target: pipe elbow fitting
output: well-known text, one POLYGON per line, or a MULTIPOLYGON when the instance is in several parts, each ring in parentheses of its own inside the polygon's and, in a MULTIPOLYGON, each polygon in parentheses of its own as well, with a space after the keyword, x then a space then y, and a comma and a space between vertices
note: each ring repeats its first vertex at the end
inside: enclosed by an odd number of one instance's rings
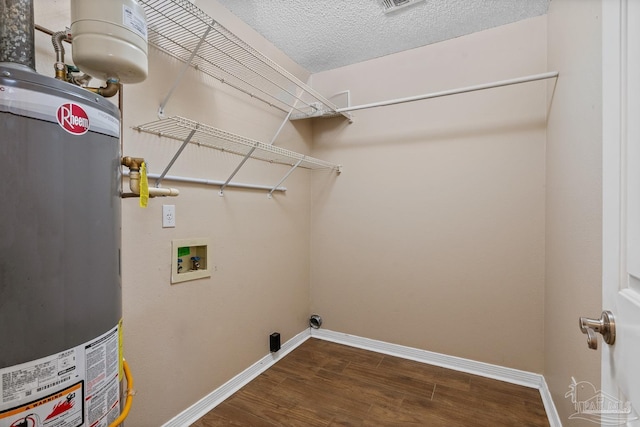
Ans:
POLYGON ((128 156, 124 156, 126 157, 122 157, 121 162, 122 165, 127 167, 132 171, 139 171, 140 168, 145 159, 141 158, 128 156))
MULTIPOLYGON (((140 194, 140 181, 141 177, 140 168, 145 159, 142 158, 126 156, 121 158, 121 164, 129 168, 130 169, 129 176, 129 187, 131 192, 138 197, 140 194)), ((165 196, 175 197, 179 195, 179 190, 174 188, 164 187, 148 187, 149 197, 167 197, 165 196)))
POLYGON ((86 89, 92 92, 100 95, 106 98, 112 97, 118 93, 120 85, 117 79, 109 79, 106 84, 106 86, 94 88, 95 87, 87 87, 86 89))

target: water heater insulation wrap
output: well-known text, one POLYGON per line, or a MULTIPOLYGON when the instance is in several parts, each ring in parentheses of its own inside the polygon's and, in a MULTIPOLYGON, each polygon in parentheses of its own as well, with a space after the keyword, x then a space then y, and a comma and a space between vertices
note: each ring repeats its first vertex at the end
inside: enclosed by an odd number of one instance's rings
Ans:
POLYGON ((119 415, 119 401, 121 350, 120 205, 120 177, 119 110, 107 100, 70 84, 5 64, 0 64, 0 192, 2 199, 0 206, 0 376, 0 427, 44 425, 67 427, 85 425, 106 426, 119 415))
POLYGON ((143 8, 134 0, 71 0, 71 31, 73 43, 72 55, 74 63, 81 71, 99 79, 106 80, 110 78, 116 78, 122 83, 137 83, 142 81, 148 76, 148 51, 146 17, 143 8))

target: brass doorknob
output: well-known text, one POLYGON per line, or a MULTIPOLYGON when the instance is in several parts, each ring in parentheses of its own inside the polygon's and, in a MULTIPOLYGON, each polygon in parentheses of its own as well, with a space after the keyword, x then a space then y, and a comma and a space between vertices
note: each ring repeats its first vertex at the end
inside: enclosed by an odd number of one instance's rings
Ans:
POLYGON ((587 341, 589 349, 597 349, 597 339, 596 332, 601 334, 605 343, 612 345, 615 343, 615 338, 616 334, 615 329, 615 319, 611 311, 606 310, 602 312, 600 319, 594 319, 583 317, 579 317, 579 325, 582 332, 587 335, 587 341))

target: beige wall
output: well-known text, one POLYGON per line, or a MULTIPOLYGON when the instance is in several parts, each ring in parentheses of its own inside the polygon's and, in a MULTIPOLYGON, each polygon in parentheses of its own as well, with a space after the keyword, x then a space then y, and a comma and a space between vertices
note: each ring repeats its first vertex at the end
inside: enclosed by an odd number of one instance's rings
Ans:
MULTIPOLYGON (((298 170, 285 183, 288 191, 269 200, 265 191, 226 189, 224 197, 218 197, 218 188, 167 182, 163 185, 179 187, 181 194, 177 199, 152 199, 147 209, 140 209, 137 199, 123 199, 122 230, 122 271, 124 334, 124 353, 134 374, 137 393, 127 425, 143 427, 159 426, 269 353, 269 333, 279 330, 283 343, 307 327, 309 302, 310 171, 298 170), (205 237, 210 239, 210 264, 214 271, 211 278, 170 286, 171 239, 205 237), (177 226, 173 229, 161 229, 161 204, 176 204, 177 226)), ((168 115, 181 115, 248 137, 269 143, 284 118, 284 113, 271 109, 241 93, 229 89, 191 69, 165 109, 168 115)), ((151 48, 149 78, 143 83, 124 87, 124 118, 123 151, 125 155, 142 156, 148 160, 151 172, 160 173, 179 146, 178 142, 135 132, 131 127, 157 119, 157 108, 182 65, 151 48)), ((241 158, 203 147, 189 146, 169 174, 211 179, 226 180, 241 158)), ((303 79, 306 73, 215 2, 202 2, 198 6, 303 79)), ((287 172, 288 167, 250 160, 233 181, 274 185, 287 172)), ((37 22, 57 30, 68 24, 68 3, 39 0, 36 4, 37 22)), ((307 122, 288 123, 276 144, 301 152, 308 152, 311 139, 311 124, 307 122)), ((38 35, 38 52, 44 54, 51 51, 49 38, 38 35)), ((40 61, 39 72, 51 75, 52 62, 40 61)))
POLYGON ((545 376, 562 420, 570 426, 580 425, 579 421, 566 419, 574 410, 572 403, 564 397, 573 376, 578 381, 589 381, 599 388, 600 378, 600 352, 587 350, 585 336, 580 333, 577 323, 578 316, 598 317, 601 311, 602 205, 602 113, 601 4, 601 0, 552 0, 548 15, 548 38, 549 68, 561 72, 551 99, 547 133, 546 261, 545 316, 545 376))
MULTIPOLYGON (((546 83, 540 82, 358 112, 352 125, 341 119, 314 121, 314 154, 345 166, 339 177, 315 175, 312 211, 311 310, 322 315, 327 329, 535 372, 543 372, 544 206, 544 165, 546 106, 546 83)), ((314 75, 314 87, 329 95, 349 88, 353 105, 546 72, 546 20, 543 16, 425 47, 314 75)))
MULTIPOLYGON (((134 200, 124 200, 123 207, 123 302, 125 324, 125 352, 136 372, 138 395, 130 425, 155 426, 169 419, 269 353, 269 333, 279 331, 284 342, 305 328, 308 319, 309 243, 310 212, 309 171, 298 170, 286 181, 288 191, 269 200, 265 192, 227 189, 224 197, 219 197, 216 188, 179 184, 182 194, 175 200, 153 200, 149 209, 141 210, 134 200), (211 243, 213 278, 169 286, 171 238, 208 237, 211 243), (161 207, 162 203, 176 203, 177 228, 161 229, 161 207)), ((168 115, 179 114, 259 141, 270 142, 285 115, 190 69, 165 110, 168 115)), ((166 93, 166 83, 179 72, 180 65, 152 49, 149 79, 142 84, 125 88, 124 150, 126 154, 146 156, 156 172, 160 172, 178 147, 176 141, 162 141, 155 137, 133 132, 131 126, 156 119, 157 106, 166 93)), ((240 161, 238 157, 206 148, 189 147, 172 169, 171 174, 225 180, 240 161)), ((292 64, 215 2, 203 2, 197 6, 290 69, 292 64)), ((288 171, 287 167, 251 161, 235 176, 234 181, 274 185, 288 171)), ((276 144, 305 153, 311 140, 310 123, 287 124, 276 144)))
MULTIPOLYGON (((599 355, 588 351, 574 321, 578 315, 596 315, 600 309, 600 32, 599 1, 554 0, 547 15, 418 49, 314 75, 314 86, 327 95, 350 89, 353 105, 554 70, 562 72, 552 99, 547 97, 547 83, 539 82, 409 104, 357 112, 353 125, 341 119, 288 123, 277 144, 345 165, 343 174, 297 171, 285 182, 290 191, 269 201, 262 192, 230 189, 220 198, 216 188, 166 182, 181 189, 179 199, 152 200, 148 209, 140 209, 135 200, 123 200, 123 296, 125 327, 125 354, 132 367, 138 393, 128 424, 144 427, 160 425, 268 353, 268 333, 281 331, 283 342, 305 328, 310 310, 321 314, 328 329, 545 374, 564 422, 572 408, 563 396, 571 377, 599 383, 599 355), (213 278, 169 286, 171 238, 208 237, 211 241, 213 278), (161 229, 161 204, 176 204, 177 228, 161 229)), ((284 116, 190 69, 167 107, 167 115, 178 114, 268 143, 284 116)), ((147 157, 152 172, 160 172, 175 151, 178 143, 134 132, 131 127, 156 119, 156 109, 181 65, 152 48, 148 81, 124 88, 124 154, 147 157)), ((170 174, 224 180, 237 164, 237 157, 204 148, 188 147, 170 174)), ((197 5, 304 79, 306 73, 213 1, 197 5)), ((56 30, 68 25, 68 2, 36 1, 36 22, 56 30)), ((235 180, 272 185, 286 172, 286 168, 251 161, 235 180)), ((49 38, 37 35, 38 71, 51 75, 49 38)))

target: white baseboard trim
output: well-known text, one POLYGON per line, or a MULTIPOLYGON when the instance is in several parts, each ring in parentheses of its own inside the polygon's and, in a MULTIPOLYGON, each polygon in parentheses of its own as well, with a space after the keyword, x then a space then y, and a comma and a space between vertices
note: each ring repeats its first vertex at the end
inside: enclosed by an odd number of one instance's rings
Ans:
POLYGON ((307 329, 297 335, 283 344, 279 352, 269 354, 167 422, 161 427, 184 427, 192 424, 207 413, 311 337, 402 358, 507 382, 539 390, 551 427, 563 427, 544 377, 539 374, 529 372, 442 354, 414 348, 332 331, 324 329, 307 329))
POLYGON ((533 373, 452 356, 366 338, 322 329, 313 329, 310 334, 313 337, 389 355, 451 369, 507 382, 532 388, 539 388, 543 379, 541 375, 533 373))
POLYGON ((562 427, 562 423, 556 407, 554 403, 549 389, 544 377, 542 379, 542 384, 539 390, 540 392, 544 407, 551 427, 562 427))
POLYGON ((311 329, 311 337, 359 348, 424 363, 503 381, 539 390, 551 427, 563 427, 544 377, 539 374, 466 359, 404 346, 323 329, 311 329))
POLYGON ((237 375, 215 390, 167 422, 161 427, 182 427, 189 426, 243 387, 297 347, 310 338, 310 334, 309 330, 305 330, 281 345, 280 351, 268 354, 245 370, 237 375))

